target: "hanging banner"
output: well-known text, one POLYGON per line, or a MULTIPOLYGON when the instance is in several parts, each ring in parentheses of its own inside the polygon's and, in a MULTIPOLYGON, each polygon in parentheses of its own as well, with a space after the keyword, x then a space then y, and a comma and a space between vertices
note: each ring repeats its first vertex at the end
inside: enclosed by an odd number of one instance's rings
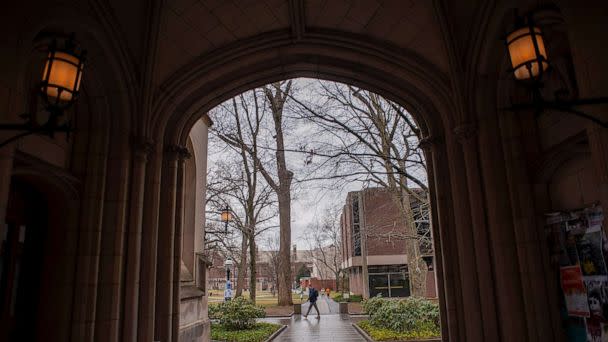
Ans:
POLYGON ((569 266, 560 268, 561 283, 569 316, 582 317, 590 317, 589 307, 587 293, 583 280, 581 269, 579 266, 569 266))

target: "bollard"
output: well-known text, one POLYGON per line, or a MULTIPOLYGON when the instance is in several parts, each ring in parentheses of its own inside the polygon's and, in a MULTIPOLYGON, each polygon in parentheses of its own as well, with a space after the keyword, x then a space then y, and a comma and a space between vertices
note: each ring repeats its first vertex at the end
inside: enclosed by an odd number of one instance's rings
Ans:
POLYGON ((349 313, 348 308, 348 303, 346 302, 340 302, 339 305, 339 313, 342 314, 347 314, 349 313))
POLYGON ((301 304, 293 304, 294 314, 301 314, 302 312, 301 308, 301 304))

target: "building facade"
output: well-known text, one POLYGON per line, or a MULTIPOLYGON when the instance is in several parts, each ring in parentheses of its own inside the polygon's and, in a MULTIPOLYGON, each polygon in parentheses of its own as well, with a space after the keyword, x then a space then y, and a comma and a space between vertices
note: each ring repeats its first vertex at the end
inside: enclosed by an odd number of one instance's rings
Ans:
MULTIPOLYGON (((379 295, 386 297, 406 297, 411 295, 410 273, 408 269, 408 260, 413 257, 408 255, 404 240, 409 238, 405 226, 406 222, 403 217, 392 193, 386 189, 376 188, 370 188, 361 191, 349 192, 340 219, 343 256, 342 257, 342 267, 348 275, 350 292, 357 295, 362 295, 367 298, 379 295), (365 276, 364 267, 367 267, 367 280, 365 276)), ((413 218, 419 220, 418 228, 420 239, 420 250, 430 266, 427 275, 426 289, 425 293, 427 297, 436 297, 433 266, 433 254, 425 238, 430 229, 430 222, 422 220, 428 216, 428 212, 423 212, 413 218)), ((410 202, 414 212, 420 213, 419 204, 413 198, 410 202)), ((422 191, 417 192, 424 196, 422 191)))

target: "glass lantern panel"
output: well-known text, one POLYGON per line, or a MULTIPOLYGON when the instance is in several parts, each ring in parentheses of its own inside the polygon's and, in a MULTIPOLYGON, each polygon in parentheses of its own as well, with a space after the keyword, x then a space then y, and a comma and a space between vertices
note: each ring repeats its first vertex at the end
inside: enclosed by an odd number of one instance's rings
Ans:
MULTIPOLYGON (((48 85, 46 91, 49 98, 57 98, 59 95, 59 99, 63 101, 72 101, 73 93, 78 90, 79 85, 77 81, 79 59, 74 56, 63 52, 55 52, 55 54, 48 79, 48 85), (64 88, 64 90, 59 93, 60 88, 64 88)), ((51 62, 50 57, 45 66, 43 74, 43 78, 45 78, 47 74, 49 65, 51 62)))

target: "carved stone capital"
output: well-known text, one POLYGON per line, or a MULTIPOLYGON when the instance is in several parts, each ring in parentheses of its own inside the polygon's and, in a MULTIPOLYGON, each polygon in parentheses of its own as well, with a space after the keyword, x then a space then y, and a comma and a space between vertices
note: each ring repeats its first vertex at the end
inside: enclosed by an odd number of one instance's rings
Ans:
POLYGON ((477 125, 472 123, 466 123, 455 127, 453 131, 457 139, 460 143, 466 143, 472 141, 472 139, 476 137, 477 135, 478 130, 477 129, 477 125))
POLYGON ((432 152, 433 148, 434 148, 443 143, 443 137, 439 136, 427 136, 420 139, 419 144, 418 146, 426 152, 432 152))
POLYGON ((187 148, 183 146, 177 145, 167 145, 164 150, 165 156, 166 157, 170 160, 178 160, 182 161, 191 157, 191 154, 187 148))
POLYGON ((148 139, 139 137, 135 137, 131 139, 131 145, 135 158, 139 160, 147 160, 148 155, 153 151, 154 147, 154 142, 148 139))

